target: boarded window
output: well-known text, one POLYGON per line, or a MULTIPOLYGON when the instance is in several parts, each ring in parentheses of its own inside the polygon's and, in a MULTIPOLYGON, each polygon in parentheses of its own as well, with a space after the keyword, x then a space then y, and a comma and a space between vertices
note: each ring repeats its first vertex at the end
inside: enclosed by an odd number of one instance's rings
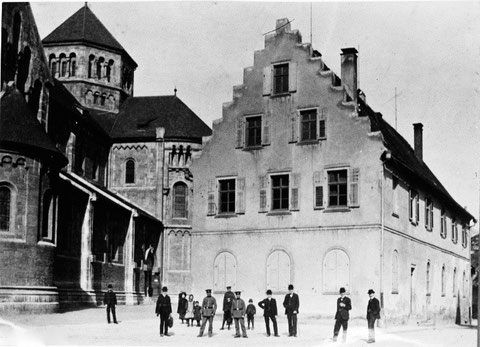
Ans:
POLYGON ((227 286, 236 287, 236 272, 237 266, 236 261, 234 257, 231 253, 227 252, 222 252, 215 258, 214 267, 214 291, 224 291, 227 286))
POLYGON ((266 287, 274 292, 278 292, 287 291, 288 286, 291 282, 291 263, 289 255, 286 252, 278 250, 271 253, 267 260, 266 287))
POLYGON ((182 183, 176 183, 173 188, 173 218, 187 218, 187 188, 186 184, 182 183))
POLYGON ((348 293, 350 289, 349 282, 349 259, 347 255, 344 251, 337 249, 328 252, 325 257, 323 265, 324 270, 323 283, 323 290, 325 294, 338 294, 339 287, 344 287, 348 293))

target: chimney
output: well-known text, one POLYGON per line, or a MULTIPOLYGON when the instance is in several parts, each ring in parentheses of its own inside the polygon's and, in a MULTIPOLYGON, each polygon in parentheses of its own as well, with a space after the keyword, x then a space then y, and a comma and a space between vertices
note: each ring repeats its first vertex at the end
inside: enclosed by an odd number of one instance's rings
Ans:
POLYGON ((415 123, 413 124, 414 128, 414 152, 417 158, 423 161, 423 124, 421 123, 415 123))
POLYGON ((277 19, 276 22, 276 34, 280 34, 283 32, 287 32, 291 31, 291 25, 289 20, 287 19, 289 18, 284 18, 280 19, 277 19))
POLYGON ((341 56, 341 74, 342 84, 345 88, 346 94, 345 101, 352 101, 357 102, 357 83, 357 55, 358 51, 354 48, 343 48, 341 56))

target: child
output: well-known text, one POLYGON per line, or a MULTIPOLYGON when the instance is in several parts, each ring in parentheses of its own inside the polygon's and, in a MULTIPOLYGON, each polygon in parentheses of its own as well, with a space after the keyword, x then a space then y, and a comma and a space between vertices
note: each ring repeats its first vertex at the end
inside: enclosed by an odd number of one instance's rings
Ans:
POLYGON ((116 294, 114 293, 112 288, 113 288, 111 284, 108 285, 108 290, 104 295, 104 299, 103 301, 106 306, 107 314, 107 321, 109 325, 110 323, 110 311, 112 312, 113 320, 114 324, 118 324, 116 317, 116 314, 115 307, 117 303, 116 294))
POLYGON ((178 307, 177 312, 179 315, 179 319, 180 319, 182 324, 184 323, 185 317, 186 312, 188 304, 186 297, 186 293, 185 292, 181 292, 179 295, 178 307))
POLYGON ((187 327, 193 326, 194 314, 194 305, 195 303, 193 299, 195 299, 194 298, 193 294, 190 294, 188 299, 186 315, 185 314, 185 318, 187 322, 187 327), (190 324, 191 321, 191 326, 190 324))
MULTIPOLYGON (((200 327, 200 321, 202 317, 201 310, 201 308, 198 301, 195 301, 194 304, 194 320, 198 321, 197 322, 197 327, 200 327)), ((192 327, 193 325, 193 320, 192 322, 192 327)))
POLYGON ((250 329, 250 322, 252 325, 252 330, 254 330, 254 316, 256 313, 256 309, 252 299, 249 299, 249 304, 247 307, 246 311, 248 323, 248 328, 246 329, 250 329))

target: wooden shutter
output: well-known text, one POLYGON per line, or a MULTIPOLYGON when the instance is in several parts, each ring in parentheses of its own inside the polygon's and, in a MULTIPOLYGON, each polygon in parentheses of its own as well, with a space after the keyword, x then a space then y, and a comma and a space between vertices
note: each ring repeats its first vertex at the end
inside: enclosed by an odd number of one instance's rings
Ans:
POLYGON ((314 200, 314 208, 318 209, 319 208, 323 208, 324 206, 323 188, 322 181, 323 176, 322 172, 318 171, 317 171, 313 173, 314 200))
POLYGON ((244 131, 244 121, 243 117, 239 117, 236 122, 236 148, 243 148, 244 146, 244 138, 245 140, 244 131))
POLYGON ((349 171, 350 180, 349 182, 350 186, 349 199, 349 206, 352 207, 358 207, 359 205, 359 168, 351 168, 349 171))
POLYGON ((240 214, 244 214, 245 212, 245 178, 237 178, 236 181, 236 213, 240 214))
POLYGON ((262 135, 262 145, 270 145, 270 115, 268 114, 264 114, 266 115, 262 116, 262 124, 263 128, 262 135))
POLYGON ((299 210, 300 192, 300 174, 293 174, 289 177, 291 177, 290 192, 290 210, 299 210))
POLYGON ((317 117, 318 121, 318 126, 317 133, 318 139, 325 139, 326 137, 326 110, 322 109, 319 113, 317 117))
POLYGON ((259 208, 259 212, 267 212, 268 208, 267 207, 267 183, 268 177, 266 176, 261 176, 259 177, 260 187, 260 192, 259 190, 260 197, 259 208))
POLYGON ((296 92, 297 88, 297 63, 295 62, 290 62, 289 65, 289 92, 296 92))
POLYGON ((215 215, 216 211, 215 194, 215 179, 212 179, 208 181, 208 194, 207 192, 208 199, 208 208, 207 215, 215 215))
POLYGON ((416 196, 415 194, 415 221, 418 225, 419 219, 419 193, 417 192, 415 192, 416 196))
POLYGON ((295 112, 293 113, 292 113, 288 121, 288 139, 289 143, 296 142, 298 141, 298 116, 296 112, 295 112))
POLYGON ((272 67, 270 66, 266 67, 265 67, 263 71, 263 95, 266 96, 271 94, 272 86, 272 67))

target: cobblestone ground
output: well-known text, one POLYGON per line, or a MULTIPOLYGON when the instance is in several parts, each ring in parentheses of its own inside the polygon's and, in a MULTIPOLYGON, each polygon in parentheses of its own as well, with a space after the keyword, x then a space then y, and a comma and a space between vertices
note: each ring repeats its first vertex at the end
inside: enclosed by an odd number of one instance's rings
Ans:
MULTIPOLYGON (((36 344, 41 345, 135 346, 191 346, 195 345, 218 346, 333 346, 338 344, 331 341, 334 320, 318 319, 299 316, 298 338, 288 337, 286 317, 280 314, 278 321, 280 337, 266 337, 263 316, 255 316, 255 330, 247 330, 248 338, 233 338, 234 330, 220 330, 221 318, 218 314, 214 321, 214 337, 197 338, 199 327, 188 327, 176 318, 169 337, 159 337, 159 320, 154 314, 154 304, 135 306, 117 306, 117 315, 120 324, 106 324, 105 308, 94 308, 47 315, 10 315, 3 318, 21 328, 16 340, 5 336, 6 329, 0 329, 0 345, 23 344, 29 346, 36 344)), ((452 325, 437 327, 401 326, 376 329, 376 346, 476 346, 476 327, 464 327, 452 325)), ((347 343, 337 345, 357 346, 366 346, 367 330, 365 320, 354 320, 350 322, 347 343)))

